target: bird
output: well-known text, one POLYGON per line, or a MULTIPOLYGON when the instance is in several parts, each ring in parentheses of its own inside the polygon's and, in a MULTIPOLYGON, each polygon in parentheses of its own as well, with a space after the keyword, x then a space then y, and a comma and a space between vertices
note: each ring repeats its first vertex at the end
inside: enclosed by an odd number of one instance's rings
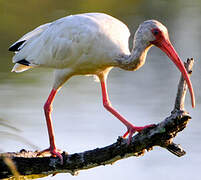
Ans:
POLYGON ((16 52, 12 59, 14 66, 11 72, 22 72, 32 68, 42 67, 54 69, 54 79, 51 91, 44 105, 44 110, 48 131, 50 147, 40 152, 47 152, 63 161, 62 155, 56 147, 51 115, 52 111, 52 104, 56 94, 67 80, 76 75, 92 75, 98 77, 101 86, 103 106, 126 126, 126 131, 122 138, 128 137, 128 144, 135 132, 139 132, 154 125, 139 126, 135 126, 120 114, 112 105, 109 99, 106 82, 108 74, 112 68, 116 67, 128 71, 135 71, 144 65, 147 53, 152 46, 155 46, 162 50, 173 62, 182 74, 187 83, 191 98, 192 107, 195 107, 195 100, 193 88, 187 72, 184 65, 170 41, 167 28, 160 22, 156 20, 147 20, 141 23, 135 33, 133 40, 133 48, 129 51, 129 42, 130 32, 127 26, 115 17, 102 13, 87 13, 70 15, 40 26, 23 36, 17 41, 9 47, 9 51, 16 52))

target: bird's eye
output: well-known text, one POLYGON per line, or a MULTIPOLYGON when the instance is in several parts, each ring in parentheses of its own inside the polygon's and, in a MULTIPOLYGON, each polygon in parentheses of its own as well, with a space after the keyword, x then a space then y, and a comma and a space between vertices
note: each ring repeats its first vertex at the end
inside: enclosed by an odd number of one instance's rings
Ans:
POLYGON ((159 30, 157 29, 153 29, 152 31, 153 35, 158 35, 159 34, 159 30))

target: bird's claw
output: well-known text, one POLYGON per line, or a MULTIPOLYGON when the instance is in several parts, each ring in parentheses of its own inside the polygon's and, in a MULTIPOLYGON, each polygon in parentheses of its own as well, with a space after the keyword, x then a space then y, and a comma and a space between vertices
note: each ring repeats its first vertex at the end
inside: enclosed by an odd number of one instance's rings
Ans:
POLYGON ((61 162, 60 163, 62 166, 63 162, 63 157, 60 150, 49 148, 46 149, 38 153, 37 156, 39 156, 46 153, 50 153, 53 157, 58 157, 59 158, 61 162))
POLYGON ((126 133, 121 137, 126 138, 128 135, 128 139, 127 144, 130 144, 132 137, 135 132, 140 132, 145 129, 151 127, 155 126, 155 124, 152 124, 148 125, 140 127, 135 126, 131 125, 129 125, 128 124, 127 129, 126 133))
POLYGON ((126 138, 128 135, 128 139, 127 144, 130 144, 133 134, 137 131, 135 129, 128 127, 130 128, 126 128, 128 129, 124 135, 123 134, 123 138, 126 138))

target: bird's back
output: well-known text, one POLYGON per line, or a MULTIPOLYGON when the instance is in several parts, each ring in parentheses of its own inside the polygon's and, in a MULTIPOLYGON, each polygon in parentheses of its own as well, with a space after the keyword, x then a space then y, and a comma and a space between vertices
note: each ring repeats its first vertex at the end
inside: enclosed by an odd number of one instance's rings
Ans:
POLYGON ((130 34, 128 29, 125 24, 118 20, 108 15, 101 13, 87 13, 85 14, 81 14, 69 16, 59 19, 55 21, 33 31, 28 34, 30 38, 25 35, 26 38, 22 39, 24 41, 19 50, 13 58, 13 62, 16 63, 21 60, 25 59, 27 61, 31 64, 40 66, 58 68, 72 68, 81 67, 84 69, 90 68, 90 63, 92 69, 98 66, 106 66, 112 63, 114 57, 122 53, 129 54, 128 41, 130 34))

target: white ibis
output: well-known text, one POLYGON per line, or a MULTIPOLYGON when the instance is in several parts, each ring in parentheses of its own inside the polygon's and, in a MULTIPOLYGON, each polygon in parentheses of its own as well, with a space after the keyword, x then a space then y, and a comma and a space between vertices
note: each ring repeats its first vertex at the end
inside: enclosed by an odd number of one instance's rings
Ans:
POLYGON ((105 108, 115 116, 126 126, 127 130, 123 137, 129 136, 128 141, 129 143, 134 132, 138 132, 152 125, 140 127, 135 126, 129 122, 113 108, 109 100, 107 92, 106 83, 107 76, 110 70, 114 67, 118 67, 125 70, 134 71, 140 68, 145 62, 147 53, 151 46, 154 45, 158 47, 167 54, 167 56, 171 59, 181 72, 187 83, 191 95, 192 107, 195 106, 194 92, 186 70, 178 55, 171 44, 166 27, 156 20, 148 20, 143 22, 139 27, 135 34, 134 38, 132 52, 129 51, 128 40, 130 35, 129 30, 126 25, 117 19, 108 15, 101 13, 88 13, 84 14, 72 15, 57 20, 53 22, 42 25, 30 32, 26 34, 9 48, 10 51, 14 51, 16 53, 13 59, 14 66, 12 71, 21 72, 34 67, 45 67, 55 69, 55 78, 51 92, 44 106, 46 121, 49 135, 50 147, 43 151, 48 151, 54 156, 58 156, 62 162, 62 157, 55 144, 55 140, 51 117, 52 107, 52 103, 57 92, 68 79, 75 75, 96 75, 100 80, 102 91, 103 104, 105 108))

